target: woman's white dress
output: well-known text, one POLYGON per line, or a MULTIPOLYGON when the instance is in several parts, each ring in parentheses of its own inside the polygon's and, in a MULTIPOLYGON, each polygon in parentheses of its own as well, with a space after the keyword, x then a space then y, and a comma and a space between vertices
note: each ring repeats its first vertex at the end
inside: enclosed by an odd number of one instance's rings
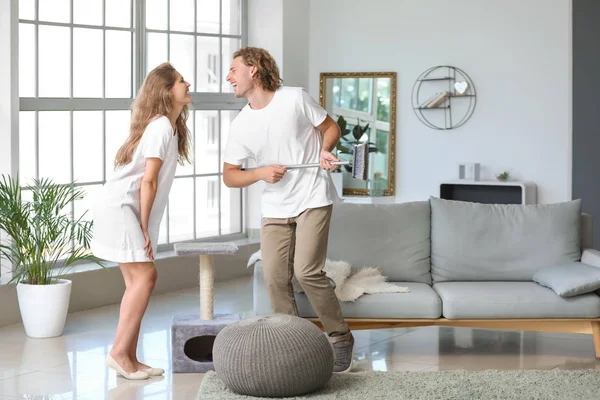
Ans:
POLYGON ((167 116, 162 116, 149 123, 137 147, 129 164, 116 168, 114 174, 103 186, 93 205, 93 237, 91 243, 91 251, 95 256, 105 260, 121 263, 134 262, 151 262, 144 250, 145 240, 141 230, 140 207, 140 184, 145 171, 146 158, 159 158, 163 161, 158 176, 157 191, 150 214, 148 230, 155 257, 160 225, 164 213, 177 166, 178 150, 178 139, 167 116))

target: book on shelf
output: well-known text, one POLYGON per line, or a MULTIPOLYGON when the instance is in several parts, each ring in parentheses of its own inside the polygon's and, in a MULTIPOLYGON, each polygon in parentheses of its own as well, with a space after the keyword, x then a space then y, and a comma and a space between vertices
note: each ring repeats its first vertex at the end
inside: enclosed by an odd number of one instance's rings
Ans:
POLYGON ((427 104, 429 103, 435 98, 439 95, 439 92, 438 92, 429 97, 426 101, 422 102, 419 106, 419 108, 426 108, 427 104))
POLYGON ((425 108, 436 108, 443 104, 448 94, 447 90, 443 92, 439 93, 425 105, 425 108))

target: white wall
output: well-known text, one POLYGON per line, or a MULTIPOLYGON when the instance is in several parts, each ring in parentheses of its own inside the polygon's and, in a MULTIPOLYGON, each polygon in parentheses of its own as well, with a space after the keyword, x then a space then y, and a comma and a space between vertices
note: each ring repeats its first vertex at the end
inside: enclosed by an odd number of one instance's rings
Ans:
POLYGON ((283 20, 282 16, 283 10, 283 2, 280 0, 248 0, 248 45, 251 46, 265 48, 274 58, 280 67, 282 67, 283 55, 283 20))
POLYGON ((309 38, 309 22, 310 14, 309 10, 310 2, 306 0, 283 0, 283 73, 284 85, 289 86, 296 86, 303 87, 308 90, 308 70, 309 48, 310 43, 309 38))
MULTIPOLYGON (((248 5, 248 45, 266 49, 273 57, 277 63, 285 85, 308 87, 308 59, 309 33, 308 29, 309 7, 310 3, 306 0, 249 0, 248 5)), ((263 181, 248 187, 247 218, 247 225, 250 230, 260 229, 261 220, 260 199, 264 185, 263 181)))
POLYGON ((313 96, 319 95, 319 73, 324 72, 369 71, 396 71, 398 75, 397 95, 396 202, 425 199, 432 195, 439 195, 439 184, 442 180, 457 179, 457 163, 470 161, 482 163, 484 179, 493 179, 495 173, 507 170, 517 179, 534 181, 538 186, 538 202, 543 203, 570 200, 571 193, 571 0, 505 0, 497 2, 474 0, 310 0, 309 89, 313 96), (460 129, 438 132, 422 125, 412 111, 411 92, 415 79, 425 70, 436 65, 453 65, 464 70, 473 79, 478 95, 476 109, 471 119, 460 129))
POLYGON ((310 2, 306 0, 249 0, 248 5, 248 45, 264 48, 271 54, 276 61, 286 85, 308 87, 309 28, 309 10, 310 2))

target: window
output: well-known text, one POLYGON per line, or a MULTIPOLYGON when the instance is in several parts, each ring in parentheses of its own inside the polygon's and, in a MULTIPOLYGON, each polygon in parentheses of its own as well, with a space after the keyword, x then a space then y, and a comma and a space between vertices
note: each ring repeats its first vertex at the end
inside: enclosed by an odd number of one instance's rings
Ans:
POLYGON ((192 138, 192 163, 178 168, 161 229, 160 248, 178 241, 193 240, 242 232, 242 193, 240 189, 229 189, 222 184, 222 157, 230 123, 246 102, 234 97, 230 86, 225 80, 233 52, 246 43, 245 26, 245 0, 19 0, 19 68, 20 124, 19 175, 24 182, 36 177, 48 177, 60 183, 74 182, 86 189, 86 197, 72 205, 72 218, 92 219, 90 207, 96 192, 112 173, 114 156, 128 134, 131 103, 146 74, 160 63, 170 61, 191 85, 192 97, 188 125, 192 138))

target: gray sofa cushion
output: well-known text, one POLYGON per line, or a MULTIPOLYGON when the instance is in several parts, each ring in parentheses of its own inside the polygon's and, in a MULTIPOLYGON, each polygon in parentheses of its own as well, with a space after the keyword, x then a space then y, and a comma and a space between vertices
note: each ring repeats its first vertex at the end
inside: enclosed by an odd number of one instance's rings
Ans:
POLYGON ((444 282, 434 284, 433 288, 439 295, 442 300, 444 317, 450 319, 550 318, 600 318, 600 297, 593 293, 567 298, 560 297, 552 290, 532 282, 444 282))
MULTIPOLYGON (((441 317, 442 307, 441 300, 435 291, 428 284, 409 282, 392 282, 395 284, 409 288, 410 293, 395 293, 365 294, 354 302, 340 303, 344 317, 351 318, 437 318, 441 317)), ((269 295, 264 280, 262 262, 255 263, 254 280, 254 312, 258 315, 271 315, 271 309, 269 295)), ((296 298, 298 310, 301 317, 317 317, 306 295, 297 293, 296 298)))
MULTIPOLYGON (((363 295, 353 302, 341 302, 340 304, 343 316, 346 318, 440 318, 442 311, 442 304, 440 298, 432 288, 428 284, 409 282, 391 282, 399 286, 407 287, 410 291, 409 293, 387 293, 367 294, 363 295)), ((296 301, 300 317, 318 317, 305 294, 296 294, 296 301)))
POLYGON ((533 279, 536 283, 552 289, 558 295, 564 297, 569 297, 592 292, 600 288, 600 268, 578 262, 556 265, 543 268, 539 270, 534 274, 533 279))
POLYGON ((430 207, 428 201, 387 204, 380 205, 344 203, 334 205, 330 227, 328 253, 328 259, 346 261, 356 269, 366 266, 377 266, 390 281, 407 281, 431 283, 430 268, 430 207))
POLYGON ((579 260, 581 256, 579 223, 580 219, 581 201, 577 200, 553 204, 517 205, 487 204, 454 201, 431 198, 431 263, 432 277, 434 282, 454 281, 531 281, 534 273, 542 267, 579 260))

